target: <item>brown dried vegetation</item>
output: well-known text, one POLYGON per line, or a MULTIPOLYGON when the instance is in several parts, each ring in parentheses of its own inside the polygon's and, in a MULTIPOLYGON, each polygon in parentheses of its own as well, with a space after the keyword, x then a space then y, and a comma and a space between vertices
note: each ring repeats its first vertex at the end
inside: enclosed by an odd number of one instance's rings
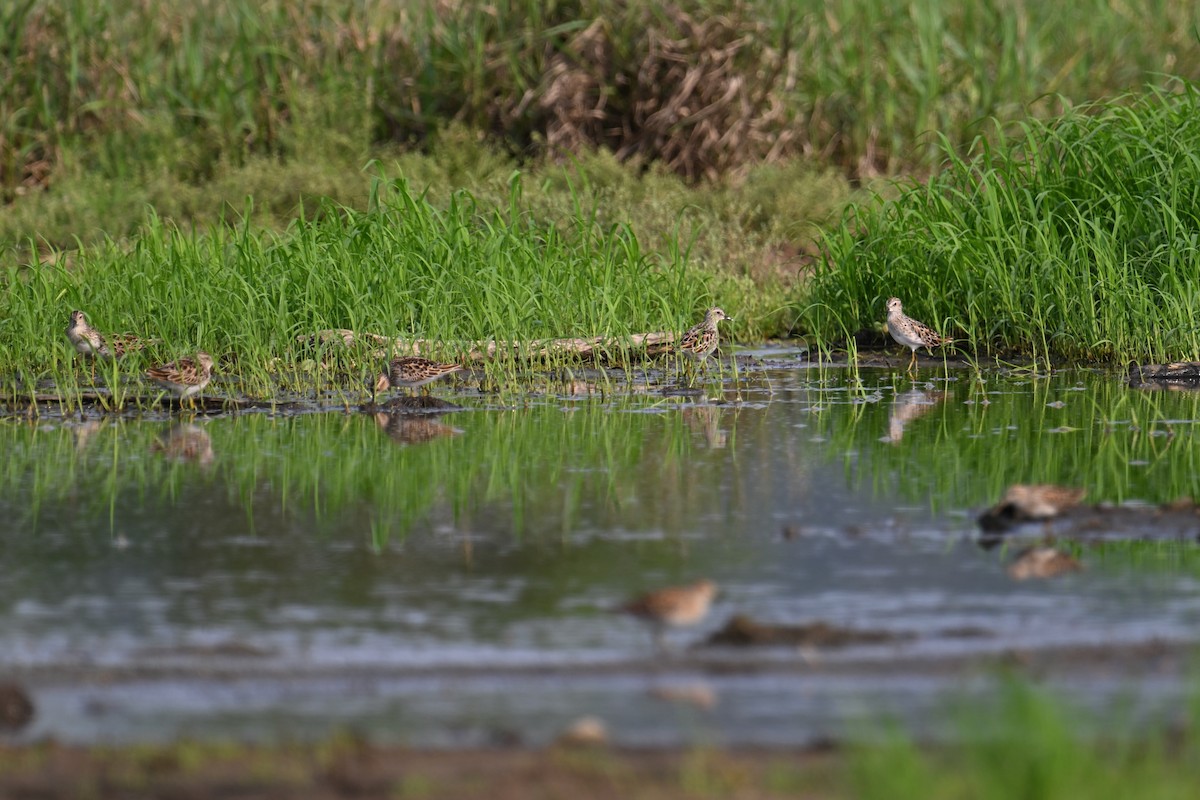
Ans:
POLYGON ((537 102, 544 115, 546 143, 555 150, 573 153, 596 146, 607 146, 622 160, 660 161, 688 179, 714 178, 746 164, 770 160, 788 152, 793 140, 786 111, 777 89, 789 82, 788 70, 794 67, 786 34, 781 42, 772 44, 765 26, 751 20, 744 4, 735 2, 725 14, 698 19, 675 4, 643 9, 635 17, 639 34, 621 46, 626 32, 616 32, 604 17, 596 20, 546 61, 537 102))

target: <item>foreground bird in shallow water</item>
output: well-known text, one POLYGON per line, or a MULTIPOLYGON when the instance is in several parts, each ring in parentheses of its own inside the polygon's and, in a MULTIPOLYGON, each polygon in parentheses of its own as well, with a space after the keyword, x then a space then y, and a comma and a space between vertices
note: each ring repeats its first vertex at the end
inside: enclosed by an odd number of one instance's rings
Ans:
POLYGON ((1079 505, 1086 494, 1086 488, 1069 487, 1047 484, 1014 484, 1007 489, 1000 505, 1012 505, 1018 513, 1028 519, 1037 520, 1052 518, 1079 505))
POLYGON ((194 357, 183 357, 174 362, 154 367, 145 372, 148 379, 181 400, 195 396, 209 384, 214 360, 206 352, 198 351, 194 357))
POLYGON ((707 310, 702 321, 685 332, 680 341, 679 348, 680 352, 697 362, 702 362, 717 349, 719 342, 718 323, 722 320, 733 320, 720 307, 712 307, 707 310))
POLYGON ((887 302, 887 327, 890 334, 895 341, 910 348, 913 354, 909 367, 910 372, 916 364, 916 349, 920 347, 930 348, 944 344, 950 341, 942 337, 928 326, 921 322, 909 317, 903 313, 901 301, 895 297, 891 297, 887 302))
POLYGON ((464 369, 460 364, 443 364, 423 357, 410 356, 394 358, 388 365, 388 369, 375 380, 374 393, 384 392, 393 387, 417 388, 464 369))
POLYGON ((652 627, 656 645, 661 649, 664 642, 663 638, 667 627, 680 627, 698 624, 707 614, 717 591, 715 582, 705 579, 688 585, 664 588, 644 594, 623 606, 620 610, 648 622, 652 627))
POLYGON ((83 355, 108 359, 119 358, 127 353, 142 349, 146 345, 142 340, 132 334, 102 334, 89 324, 85 314, 79 310, 73 310, 70 315, 70 322, 66 329, 66 335, 76 351, 83 355))

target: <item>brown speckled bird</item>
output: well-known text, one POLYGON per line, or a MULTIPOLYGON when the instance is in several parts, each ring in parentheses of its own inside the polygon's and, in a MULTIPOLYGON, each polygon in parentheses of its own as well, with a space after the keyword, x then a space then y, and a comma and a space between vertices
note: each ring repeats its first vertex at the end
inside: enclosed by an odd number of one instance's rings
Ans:
POLYGON ((131 334, 102 334, 88 323, 84 312, 74 309, 70 315, 70 320, 65 332, 74 349, 81 355, 89 356, 92 362, 93 378, 95 369, 95 359, 100 358, 111 360, 121 358, 126 354, 143 349, 149 342, 131 334))
POLYGON ((1078 505, 1086 494, 1086 488, 1067 487, 1048 484, 1013 484, 1006 491, 1000 505, 1010 505, 1026 519, 1035 520, 1052 518, 1078 505))
POLYGON ((460 364, 444 364, 422 357, 408 356, 395 358, 388 364, 386 372, 379 375, 374 385, 375 394, 396 386, 414 389, 464 369, 460 364))
POLYGON ((620 610, 645 621, 651 625, 657 647, 662 647, 666 627, 681 627, 697 624, 707 615, 718 588, 714 582, 704 579, 688 585, 669 587, 649 592, 624 605, 620 610))
POLYGON ((694 361, 702 362, 717 349, 719 342, 718 323, 722 320, 733 320, 720 307, 712 307, 707 310, 702 321, 685 332, 681 338, 679 345, 679 351, 694 361))
POLYGON ((212 357, 204 351, 198 351, 194 357, 184 357, 172 362, 148 369, 145 374, 148 379, 181 400, 193 397, 206 387, 210 381, 213 363, 212 357))
POLYGON ((915 366, 916 358, 916 349, 923 347, 932 348, 946 343, 950 341, 942 337, 928 326, 921 322, 909 317, 903 313, 901 301, 895 297, 891 297, 887 302, 887 327, 890 334, 895 341, 910 348, 912 352, 909 371, 915 366))

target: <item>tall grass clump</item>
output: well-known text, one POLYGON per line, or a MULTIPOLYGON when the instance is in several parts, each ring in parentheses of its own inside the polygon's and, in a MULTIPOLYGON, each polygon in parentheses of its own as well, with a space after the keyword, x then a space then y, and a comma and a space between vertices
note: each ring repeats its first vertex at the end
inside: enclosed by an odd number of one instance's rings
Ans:
POLYGON ((1192 796, 1200 776, 1194 735, 1200 709, 1194 701, 1172 718, 1158 714, 1148 719, 1133 719, 1129 709, 1111 708, 1101 714, 1077 709, 1073 703, 1018 677, 1006 676, 1000 680, 998 695, 983 702, 965 700, 958 715, 957 742, 944 747, 920 748, 901 732, 882 743, 869 742, 856 746, 849 774, 853 796, 867 800, 878 798, 979 798, 987 800, 1021 797, 1030 800, 1092 800, 1098 798, 1186 798, 1192 796))
POLYGON ((1025 121, 1020 135, 991 143, 980 140, 969 158, 958 158, 947 145, 945 169, 925 184, 908 186, 893 202, 857 206, 826 239, 826 254, 812 285, 811 305, 804 313, 810 326, 827 336, 880 325, 888 295, 901 296, 909 313, 987 353, 1015 352, 1093 361, 1200 359, 1200 318, 1194 312, 1200 279, 1200 88, 1181 81, 1134 96, 1076 109, 1051 121, 1025 121))
POLYGON ((380 184, 367 212, 329 205, 280 233, 218 226, 204 233, 184 232, 153 221, 126 249, 113 242, 79 251, 74 259, 7 272, 1 297, 0 352, 8 369, 29 377, 48 375, 69 391, 82 372, 62 332, 71 308, 82 308, 101 331, 130 331, 160 340, 159 356, 178 355, 202 346, 219 359, 221 372, 240 378, 239 390, 249 395, 270 395, 281 385, 360 387, 341 373, 365 370, 362 360, 350 361, 340 341, 321 354, 304 347, 297 338, 325 329, 343 329, 442 343, 440 357, 461 358, 481 341, 526 342, 534 339, 585 336, 617 339, 642 331, 679 329, 709 300, 703 281, 690 279, 681 260, 661 262, 643 252, 635 236, 624 226, 601 227, 580 216, 569 226, 541 222, 519 211, 520 182, 513 180, 510 210, 480 210, 467 192, 456 193, 445 207, 435 207, 401 182, 380 184), (329 373, 303 374, 301 365, 326 364, 336 362, 329 373))

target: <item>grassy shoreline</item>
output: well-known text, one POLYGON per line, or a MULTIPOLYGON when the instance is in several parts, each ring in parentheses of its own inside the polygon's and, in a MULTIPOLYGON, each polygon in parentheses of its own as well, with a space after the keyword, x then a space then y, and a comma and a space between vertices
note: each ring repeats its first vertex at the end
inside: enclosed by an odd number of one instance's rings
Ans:
MULTIPOLYGON (((1125 8, 1080 15, 1034 8, 954 10, 936 0, 904 14, 861 0, 792 16, 766 0, 718 0, 670 10, 648 22, 639 8, 621 5, 598 29, 599 7, 550 4, 539 17, 528 4, 366 12, 348 7, 231 4, 212 20, 209 5, 150 7, 124 0, 66 10, 34 0, 7 10, 3 30, 19 70, 0 103, 22 111, 0 136, 0 184, 7 186, 0 235, 4 276, 0 352, 13 375, 5 394, 31 397, 36 381, 51 381, 65 398, 86 386, 57 331, 70 308, 82 308, 102 331, 129 330, 164 341, 164 360, 205 346, 250 398, 292 388, 346 390, 367 372, 361 353, 300 353, 296 336, 338 327, 448 342, 573 337, 684 329, 706 305, 720 304, 738 319, 727 338, 746 341, 800 334, 826 350, 880 325, 887 296, 901 294, 910 313, 953 336, 969 359, 1004 355, 1101 363, 1200 358, 1200 329, 1193 317, 1196 162, 1200 47, 1183 35, 1196 10, 1168 0, 1140 0, 1162 25, 1099 53, 1101 36, 1126 28, 1125 8), (722 165, 716 177, 681 166, 670 135, 643 152, 594 135, 557 148, 545 120, 568 112, 537 104, 570 69, 554 59, 595 36, 609 80, 658 64, 645 49, 646 27, 677 32, 690 59, 734 35, 722 76, 754 76, 777 116, 750 137, 806 143, 729 160, 717 153, 695 155, 722 165), (1085 107, 1073 104, 1144 80, 1153 65, 1173 67, 1177 81, 1085 107), (878 65, 851 31, 865 18, 877 23, 886 41, 906 41, 878 65), (792 74, 801 42, 822 69, 792 74), (870 176, 906 171, 922 180, 870 183, 870 176), (632 33, 628 53, 610 50, 614 36, 632 33), (518 96, 530 100, 521 116, 504 105, 518 96), (161 43, 179 38, 176 56, 164 56, 161 43), (1002 48, 989 55, 990 32, 1000 31, 1002 48), (840 102, 857 111, 843 118, 831 112, 840 102), (973 81, 991 69, 1004 80, 973 81), (1017 35, 1036 21, 1039 35, 1017 35)), ((670 106, 669 98, 638 97, 642 115, 670 106)), ((634 102, 614 89, 607 97, 613 108, 634 102)), ((114 387, 125 368, 104 372, 114 387)))
POLYGON ((828 249, 811 288, 809 325, 827 335, 856 330, 878 318, 878 304, 889 294, 900 295, 908 312, 981 352, 1008 351, 1088 362, 1200 360, 1200 323, 1193 311, 1200 290, 1195 267, 1200 255, 1200 180, 1200 86, 1178 81, 1130 97, 1077 110, 1047 122, 1027 121, 1022 135, 993 145, 981 141, 971 158, 950 158, 947 169, 924 184, 907 187, 894 200, 856 207, 826 241, 828 249))
POLYGON ((1019 681, 1005 683, 1002 709, 988 719, 980 709, 959 714, 961 728, 972 733, 954 745, 921 745, 890 725, 877 726, 869 741, 798 748, 679 748, 639 750, 602 745, 434 751, 371 743, 347 734, 321 742, 268 745, 187 742, 116 747, 80 747, 54 743, 0 746, 0 792, 43 797, 154 797, 186 792, 188 797, 261 797, 332 798, 354 796, 442 797, 475 795, 485 785, 490 797, 727 797, 895 798, 1017 797, 1061 800, 1133 797, 1171 799, 1192 797, 1200 771, 1191 723, 1111 728, 1091 739, 1078 732, 1078 716, 1048 694, 1019 681))

